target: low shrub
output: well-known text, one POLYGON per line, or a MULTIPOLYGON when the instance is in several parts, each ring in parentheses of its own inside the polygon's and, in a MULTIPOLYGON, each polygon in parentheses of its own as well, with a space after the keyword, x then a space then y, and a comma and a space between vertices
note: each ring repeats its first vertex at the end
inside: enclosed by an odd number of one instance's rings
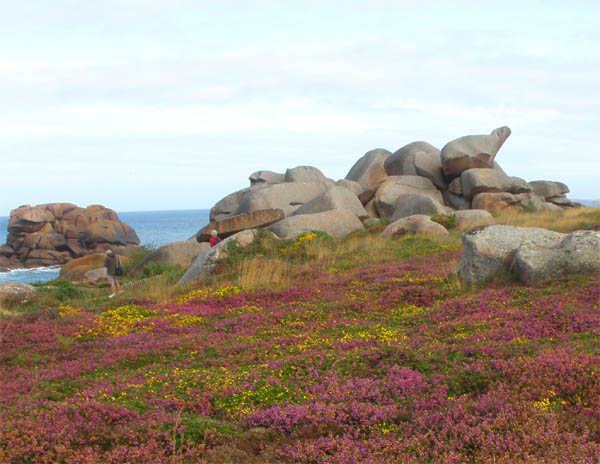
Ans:
POLYGON ((456 216, 453 214, 437 214, 432 216, 431 215, 431 220, 443 226, 448 230, 454 229, 456 226, 456 216))

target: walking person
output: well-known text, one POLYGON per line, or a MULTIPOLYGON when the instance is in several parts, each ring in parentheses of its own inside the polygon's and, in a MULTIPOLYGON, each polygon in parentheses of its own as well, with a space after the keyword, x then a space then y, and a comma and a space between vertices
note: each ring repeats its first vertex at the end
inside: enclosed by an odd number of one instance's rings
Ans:
POLYGON ((121 292, 120 285, 117 278, 118 273, 117 269, 121 268, 117 255, 113 253, 110 249, 106 251, 106 256, 105 260, 104 265, 107 269, 107 279, 110 284, 112 293, 109 296, 109 298, 113 298, 116 294, 121 292), (114 291, 116 286, 116 292, 114 291))
POLYGON ((218 236, 217 230, 213 230, 215 229, 211 230, 211 236, 209 240, 209 245, 210 243, 211 248, 215 246, 222 241, 218 236))

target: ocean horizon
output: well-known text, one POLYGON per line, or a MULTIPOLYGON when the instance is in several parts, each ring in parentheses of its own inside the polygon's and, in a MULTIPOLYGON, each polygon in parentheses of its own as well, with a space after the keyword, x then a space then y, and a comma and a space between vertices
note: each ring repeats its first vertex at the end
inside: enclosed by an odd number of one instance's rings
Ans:
MULTIPOLYGON (((210 209, 193 209, 191 210, 168 210, 117 212, 120 221, 132 227, 136 232, 140 240, 140 245, 152 247, 159 247, 170 242, 186 240, 192 237, 202 228, 209 223, 209 217, 210 209)), ((16 269, 6 272, 0 272, 0 282, 13 281, 28 283, 48 281, 57 278, 60 272, 59 266, 28 269, 16 269)), ((0 245, 5 245, 8 233, 7 229, 9 216, 0 216, 0 245)))

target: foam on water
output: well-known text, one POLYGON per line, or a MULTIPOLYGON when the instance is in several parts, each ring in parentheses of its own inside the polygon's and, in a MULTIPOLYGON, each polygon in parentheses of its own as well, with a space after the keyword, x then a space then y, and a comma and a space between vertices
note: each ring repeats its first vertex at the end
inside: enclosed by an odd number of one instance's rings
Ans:
POLYGON ((44 282, 55 279, 59 276, 61 268, 60 266, 53 266, 49 267, 43 267, 27 269, 13 269, 7 272, 0 272, 0 282, 15 281, 25 283, 44 282))

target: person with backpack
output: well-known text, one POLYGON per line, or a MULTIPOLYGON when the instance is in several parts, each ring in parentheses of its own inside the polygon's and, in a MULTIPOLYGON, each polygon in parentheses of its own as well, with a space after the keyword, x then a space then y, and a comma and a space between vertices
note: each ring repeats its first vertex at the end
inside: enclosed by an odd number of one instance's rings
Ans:
POLYGON ((211 236, 209 240, 209 243, 211 248, 215 246, 222 241, 218 236, 217 230, 211 230, 211 236))
POLYGON ((110 249, 106 251, 106 256, 104 264, 107 270, 107 279, 110 284, 112 293, 108 298, 113 298, 116 294, 121 292, 120 285, 118 281, 117 276, 122 274, 123 272, 122 268, 117 255, 110 249), (115 286, 117 291, 115 293, 115 286))

